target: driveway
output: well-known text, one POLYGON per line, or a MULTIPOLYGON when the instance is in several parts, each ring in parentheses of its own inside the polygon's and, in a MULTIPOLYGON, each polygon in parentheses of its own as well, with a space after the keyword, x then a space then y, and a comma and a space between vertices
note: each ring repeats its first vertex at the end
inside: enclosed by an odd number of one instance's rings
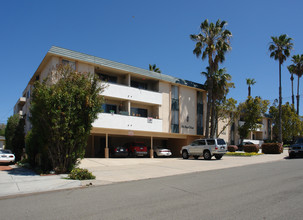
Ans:
POLYGON ((199 160, 191 159, 185 160, 181 158, 156 158, 152 159, 148 158, 112 158, 108 159, 102 158, 86 158, 81 161, 80 167, 85 168, 92 172, 96 176, 96 180, 86 181, 95 185, 100 185, 128 181, 162 177, 204 171, 250 165, 271 162, 285 159, 288 155, 286 150, 281 154, 270 154, 248 157, 225 156, 220 160, 205 160, 202 158, 197 159, 199 160))

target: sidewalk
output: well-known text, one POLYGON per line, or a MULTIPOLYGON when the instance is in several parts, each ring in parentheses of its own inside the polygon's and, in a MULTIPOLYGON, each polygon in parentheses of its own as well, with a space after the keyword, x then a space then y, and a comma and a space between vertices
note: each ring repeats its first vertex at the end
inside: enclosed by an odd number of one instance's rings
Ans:
POLYGON ((42 176, 38 175, 32 171, 24 168, 19 168, 15 165, 11 166, 1 166, 0 177, 0 198, 11 195, 15 195, 32 193, 50 191, 64 189, 79 187, 81 186, 81 181, 64 179, 68 175, 60 175, 42 176))
POLYGON ((263 155, 248 157, 225 156, 220 160, 204 160, 202 157, 197 160, 191 158, 186 160, 179 158, 156 158, 152 159, 148 158, 113 158, 109 159, 101 158, 86 158, 81 161, 80 167, 85 168, 92 172, 97 178, 94 180, 90 180, 82 181, 65 179, 68 175, 59 175, 41 176, 34 173, 33 171, 15 166, 5 166, 6 170, 0 169, 0 199, 7 196, 50 191, 65 189, 76 188, 87 185, 102 185, 120 182, 156 178, 168 176, 220 169, 249 165, 267 163, 282 160, 288 157, 287 151, 281 154, 263 155))

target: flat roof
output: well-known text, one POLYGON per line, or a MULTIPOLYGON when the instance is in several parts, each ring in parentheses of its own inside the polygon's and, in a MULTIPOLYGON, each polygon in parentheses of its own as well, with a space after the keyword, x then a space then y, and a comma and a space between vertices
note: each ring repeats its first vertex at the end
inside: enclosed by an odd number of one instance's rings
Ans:
POLYGON ((160 73, 158 73, 144 69, 117 62, 82 53, 59 47, 55 46, 52 46, 48 52, 48 54, 52 54, 58 56, 60 56, 72 59, 103 66, 106 67, 120 70, 128 72, 137 74, 143 76, 152 78, 169 82, 182 85, 205 90, 205 85, 201 84, 187 80, 178 78, 160 73))

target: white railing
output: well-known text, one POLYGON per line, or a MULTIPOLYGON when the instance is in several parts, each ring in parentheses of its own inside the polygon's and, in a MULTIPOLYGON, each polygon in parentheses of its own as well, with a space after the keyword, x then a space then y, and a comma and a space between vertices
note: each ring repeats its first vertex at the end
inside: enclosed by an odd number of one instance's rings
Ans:
POLYGON ((162 132, 162 119, 147 118, 131 116, 122 115, 116 114, 104 113, 100 113, 95 121, 92 125, 94 126, 92 127, 107 128, 115 129, 132 130, 145 131, 158 132, 162 132))
POLYGON ((109 83, 106 83, 107 86, 102 94, 103 96, 108 97, 117 98, 125 100, 135 101, 145 103, 151 104, 162 105, 162 95, 161 93, 145 90, 131 87, 127 86, 109 83))

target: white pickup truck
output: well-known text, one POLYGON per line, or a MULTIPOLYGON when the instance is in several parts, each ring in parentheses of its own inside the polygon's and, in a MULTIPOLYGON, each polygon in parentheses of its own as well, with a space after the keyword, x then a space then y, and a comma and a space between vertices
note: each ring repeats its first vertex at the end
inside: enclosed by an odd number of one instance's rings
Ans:
POLYGON ((214 155, 217 160, 221 159, 223 155, 227 152, 227 146, 226 142, 222 139, 198 139, 194 141, 189 145, 182 147, 181 151, 180 152, 183 158, 184 159, 188 159, 190 155, 191 156, 192 156, 196 159, 197 159, 201 156, 203 156, 205 160, 210 160, 214 155))

